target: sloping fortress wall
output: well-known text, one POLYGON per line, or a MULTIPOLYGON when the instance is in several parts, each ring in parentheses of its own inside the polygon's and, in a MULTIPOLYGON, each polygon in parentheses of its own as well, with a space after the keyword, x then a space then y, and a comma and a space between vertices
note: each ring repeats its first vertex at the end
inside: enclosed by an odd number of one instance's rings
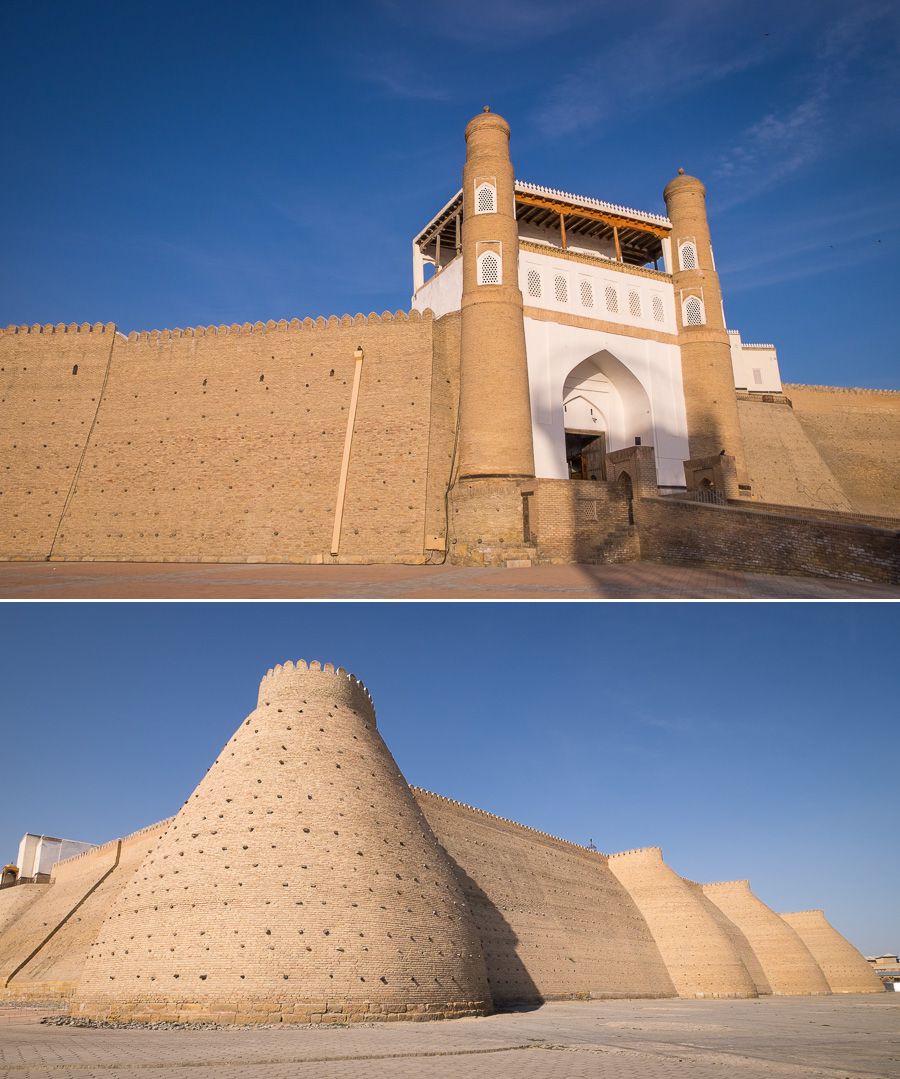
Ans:
POLYGON ((771 992, 777 995, 828 994, 829 987, 820 967, 798 934, 752 892, 748 881, 743 880, 703 885, 702 892, 737 928, 746 938, 763 970, 771 992))
MULTIPOLYGON (((41 883, 24 883, 17 886, 0 890, 0 939, 8 927, 13 924, 30 905, 43 895, 46 885, 41 883)), ((2 943, 0 943, 0 952, 2 952, 2 943)))
POLYGON ((883 991, 883 985, 868 962, 827 920, 822 909, 781 914, 781 918, 799 935, 823 972, 832 993, 863 993, 883 991))
POLYGON ((178 561, 424 561, 430 530, 443 532, 458 387, 458 338, 451 324, 435 336, 431 315, 389 314, 133 334, 126 339, 111 326, 10 328, 0 332, 0 451, 4 459, 0 504, 8 522, 0 538, 0 558, 178 561), (337 559, 332 558, 332 541, 355 374, 359 381, 337 559))
POLYGON ((372 703, 363 685, 342 670, 301 662, 273 668, 261 682, 258 707, 242 724, 109 912, 87 961, 74 1006, 77 1014, 90 1017, 203 1018, 230 1021, 341 1021, 340 1017, 372 1020, 402 1013, 436 1018, 485 1013, 490 998, 479 944, 457 878, 378 732, 372 703))
MULTIPOLYGON (((58 863, 39 904, 35 904, 33 914, 48 931, 38 948, 33 950, 29 959, 12 974, 7 974, 4 996, 20 999, 25 996, 40 999, 71 995, 79 979, 88 953, 108 909, 166 827, 168 822, 161 822, 133 834, 58 863)), ((18 936, 21 930, 17 922, 9 930, 9 936, 18 936)), ((23 938, 32 939, 27 933, 22 932, 23 938)))
POLYGON ((300 661, 274 667, 261 681, 257 706, 238 729, 175 817, 57 864, 49 884, 14 885, 0 894, 0 999, 69 997, 71 1013, 88 1019, 333 1023, 434 1019, 484 1014, 497 1006, 562 998, 657 997, 751 997, 759 994, 867 991, 880 986, 860 955, 815 912, 779 917, 752 895, 746 882, 704 886, 678 877, 655 847, 608 856, 408 785, 378 732, 373 704, 363 684, 338 667, 300 661))
POLYGON ((454 862, 480 938, 494 1004, 577 997, 673 997, 676 992, 654 939, 636 904, 608 868, 606 856, 416 788, 414 794, 440 843, 454 862))
POLYGON ((804 432, 844 491, 856 513, 900 517, 900 392, 894 391, 785 384, 784 391, 792 402, 797 419, 804 432))
POLYGON ((758 995, 771 995, 772 989, 761 963, 747 937, 735 923, 725 916, 721 909, 708 899, 705 893, 705 886, 682 877, 691 890, 697 901, 730 940, 738 956, 745 967, 755 986, 758 995))
POLYGON ((730 937, 687 882, 665 864, 659 848, 647 848, 613 855, 609 859, 609 868, 629 892, 643 915, 658 946, 679 996, 688 997, 756 997, 757 990, 730 937))

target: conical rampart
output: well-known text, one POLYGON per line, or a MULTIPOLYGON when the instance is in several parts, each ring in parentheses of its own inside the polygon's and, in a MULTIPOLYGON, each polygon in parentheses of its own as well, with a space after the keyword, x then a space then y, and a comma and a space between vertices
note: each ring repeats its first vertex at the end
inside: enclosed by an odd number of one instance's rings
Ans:
POLYGON ((611 855, 608 862, 609 868, 625 887, 643 915, 656 942, 679 996, 686 997, 754 997, 758 994, 755 985, 729 937, 686 882, 665 864, 660 848, 646 848, 611 855))
POLYGON ((752 892, 748 880, 740 880, 702 885, 702 891, 747 938, 765 973, 774 995, 785 995, 829 994, 829 986, 817 962, 798 934, 752 892))
POLYGON ((420 789, 413 791, 437 838, 455 864, 481 940, 493 1000, 499 1004, 567 998, 664 997, 677 995, 654 939, 637 906, 608 867, 605 855, 420 789))
POLYGON ((396 1018, 439 1018, 483 1013, 491 1007, 483 962, 468 906, 451 868, 378 731, 371 699, 361 683, 341 669, 302 662, 276 667, 262 679, 257 707, 235 733, 112 908, 89 955, 72 1011, 86 1017, 264 1022, 339 1022, 396 1018))
POLYGON ((828 922, 821 909, 781 914, 780 918, 798 934, 819 965, 833 993, 857 993, 882 992, 884 987, 872 968, 859 951, 828 922))
POLYGON ((759 995, 772 995, 772 989, 758 958, 746 936, 704 893, 702 884, 683 878, 699 901, 730 939, 739 957, 749 973, 759 995))

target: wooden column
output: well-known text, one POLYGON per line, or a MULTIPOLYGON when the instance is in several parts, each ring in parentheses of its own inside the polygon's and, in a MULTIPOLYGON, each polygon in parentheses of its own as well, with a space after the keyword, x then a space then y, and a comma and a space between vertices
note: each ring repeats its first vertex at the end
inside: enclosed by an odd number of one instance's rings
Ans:
POLYGON ((618 227, 614 225, 613 229, 613 233, 616 255, 617 261, 621 262, 623 261, 618 227))
POLYGON ((565 223, 565 216, 561 211, 559 215, 561 239, 561 245, 563 250, 567 250, 567 241, 565 223))

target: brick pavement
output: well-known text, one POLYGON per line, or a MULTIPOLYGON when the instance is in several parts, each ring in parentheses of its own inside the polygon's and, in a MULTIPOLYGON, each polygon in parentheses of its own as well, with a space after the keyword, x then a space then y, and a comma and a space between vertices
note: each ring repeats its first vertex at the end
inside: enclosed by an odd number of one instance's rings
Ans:
POLYGON ((0 562, 0 598, 163 598, 520 599, 749 598, 772 599, 900 598, 900 587, 816 578, 790 577, 643 562, 608 565, 572 565, 517 568, 376 565, 366 566, 336 566, 158 563, 42 563, 0 562))
POLYGON ((653 1079, 666 1077, 767 1079, 889 1079, 900 1075, 900 995, 696 1001, 666 1000, 553 1003, 533 1010, 450 1022, 334 1029, 312 1028, 192 1030, 107 1030, 39 1025, 44 1009, 0 1007, 0 1075, 16 1079, 100 1079, 141 1079, 162 1074, 175 1079, 282 1079, 431 1079, 653 1079))

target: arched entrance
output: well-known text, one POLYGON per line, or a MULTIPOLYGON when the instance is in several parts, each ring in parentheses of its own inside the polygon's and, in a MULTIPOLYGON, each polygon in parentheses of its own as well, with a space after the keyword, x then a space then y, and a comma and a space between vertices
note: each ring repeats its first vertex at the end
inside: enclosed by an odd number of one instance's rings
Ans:
POLYGON ((647 436, 652 429, 649 400, 643 387, 634 375, 607 350, 581 361, 570 371, 563 384, 563 422, 565 441, 566 474, 572 479, 606 480, 606 453, 648 440, 647 436))

